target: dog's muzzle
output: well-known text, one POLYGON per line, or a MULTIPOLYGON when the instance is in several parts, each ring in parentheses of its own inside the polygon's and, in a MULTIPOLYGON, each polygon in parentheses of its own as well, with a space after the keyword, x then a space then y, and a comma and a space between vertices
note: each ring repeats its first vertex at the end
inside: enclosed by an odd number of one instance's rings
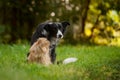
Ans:
POLYGON ((63 38, 63 35, 61 31, 59 29, 57 33, 57 38, 63 38))

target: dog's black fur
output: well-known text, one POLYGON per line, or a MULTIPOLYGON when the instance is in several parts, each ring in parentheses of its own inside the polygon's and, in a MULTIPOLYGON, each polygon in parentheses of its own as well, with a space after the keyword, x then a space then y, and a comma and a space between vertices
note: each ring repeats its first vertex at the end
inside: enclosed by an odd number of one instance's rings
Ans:
MULTIPOLYGON (((50 52, 51 62, 54 63, 56 58, 56 54, 55 51, 57 43, 58 42, 60 38, 62 38, 66 30, 66 28, 69 24, 70 26, 69 22, 60 22, 62 23, 58 22, 47 22, 39 24, 36 30, 32 36, 31 41, 31 47, 34 43, 35 42, 36 42, 38 38, 43 37, 47 38, 50 42, 50 52)), ((28 54, 29 56, 29 53, 28 54)))

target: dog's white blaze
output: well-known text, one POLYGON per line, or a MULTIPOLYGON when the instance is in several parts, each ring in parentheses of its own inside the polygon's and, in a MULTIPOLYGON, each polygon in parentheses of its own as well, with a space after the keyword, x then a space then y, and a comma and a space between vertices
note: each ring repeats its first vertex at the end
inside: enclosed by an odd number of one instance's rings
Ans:
POLYGON ((59 29, 57 33, 57 37, 58 39, 60 34, 62 39, 63 37, 63 35, 61 31, 59 29))

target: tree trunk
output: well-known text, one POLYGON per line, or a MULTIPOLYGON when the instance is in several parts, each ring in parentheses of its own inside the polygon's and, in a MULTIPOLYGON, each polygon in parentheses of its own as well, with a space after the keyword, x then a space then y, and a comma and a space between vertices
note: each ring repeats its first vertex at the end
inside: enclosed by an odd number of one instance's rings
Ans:
POLYGON ((86 0, 88 1, 84 1, 86 2, 84 6, 83 4, 84 11, 83 9, 82 15, 81 19, 82 17, 81 21, 81 25, 82 29, 81 28, 81 33, 84 34, 85 26, 85 22, 87 18, 87 14, 89 9, 90 1, 92 0, 86 0))
POLYGON ((12 37, 11 41, 13 42, 16 41, 17 35, 18 37, 18 33, 17 28, 18 30, 17 25, 17 9, 13 7, 11 11, 12 16, 11 17, 11 24, 10 22, 11 29, 11 33, 12 37))

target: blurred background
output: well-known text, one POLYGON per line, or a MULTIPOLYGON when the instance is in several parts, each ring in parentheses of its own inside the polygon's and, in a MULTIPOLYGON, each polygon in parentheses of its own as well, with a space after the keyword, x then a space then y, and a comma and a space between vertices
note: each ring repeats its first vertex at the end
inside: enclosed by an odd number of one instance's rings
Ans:
POLYGON ((35 29, 39 23, 46 21, 69 21, 71 25, 70 26, 68 29, 64 39, 63 42, 68 42, 72 44, 79 43, 87 43, 103 45, 115 45, 120 46, 120 5, 120 0, 0 0, 0 43, 6 43, 4 44, 10 43, 8 44, 15 43, 23 43, 24 41, 28 41, 29 43, 32 34, 35 29))

